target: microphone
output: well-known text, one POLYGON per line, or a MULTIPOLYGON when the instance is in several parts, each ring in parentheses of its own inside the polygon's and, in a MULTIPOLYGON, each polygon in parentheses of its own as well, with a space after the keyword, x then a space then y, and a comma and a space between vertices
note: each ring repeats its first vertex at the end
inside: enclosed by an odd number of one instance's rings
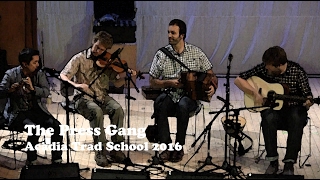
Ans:
POLYGON ((272 90, 270 90, 269 92, 268 90, 267 98, 270 102, 270 108, 272 108, 272 109, 280 105, 280 104, 275 102, 276 98, 276 92, 272 90))
POLYGON ((110 58, 111 60, 115 60, 113 59, 118 58, 118 56, 121 52, 123 49, 124 48, 119 48, 119 49, 112 53, 111 57, 110 58))
POLYGON ((231 61, 233 59, 233 55, 230 53, 228 57, 229 61, 231 61))
POLYGON ((226 105, 227 101, 226 100, 219 96, 217 96, 217 99, 225 103, 226 105))
POLYGON ((128 99, 136 100, 137 99, 131 96, 126 95, 125 98, 128 99))
POLYGON ((42 71, 46 72, 47 73, 51 75, 49 76, 54 76, 58 74, 59 74, 61 73, 53 68, 42 67, 42 71))

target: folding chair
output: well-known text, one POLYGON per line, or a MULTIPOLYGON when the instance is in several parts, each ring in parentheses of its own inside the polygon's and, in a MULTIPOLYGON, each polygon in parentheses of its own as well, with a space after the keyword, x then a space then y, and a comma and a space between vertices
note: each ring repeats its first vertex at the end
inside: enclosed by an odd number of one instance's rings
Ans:
MULTIPOLYGON (((189 118, 194 117, 194 121, 193 126, 194 132, 190 133, 187 132, 186 135, 191 136, 193 136, 196 140, 197 131, 197 127, 198 115, 201 110, 202 110, 203 114, 202 112, 203 118, 203 124, 205 124, 204 106, 201 102, 200 102, 199 103, 197 106, 197 109, 189 114, 189 118)), ((176 134, 176 132, 170 132, 170 134, 176 134)), ((154 117, 154 113, 151 117, 152 120, 154 117)), ((175 115, 172 115, 167 118, 171 117, 175 117, 175 115)), ((156 125, 156 122, 155 123, 156 125)))
MULTIPOLYGON (((301 153, 301 149, 300 149, 298 158, 299 160, 299 166, 300 168, 303 167, 306 162, 311 155, 311 121, 309 117, 308 118, 307 117, 308 121, 307 123, 309 123, 308 128, 309 126, 309 139, 308 137, 309 143, 309 153, 305 156, 307 156, 305 160, 304 160, 302 164, 301 163, 301 157, 302 157, 301 153)), ((261 142, 261 135, 263 135, 262 132, 262 127, 260 122, 259 136, 258 145, 258 151, 257 149, 258 154, 259 155, 255 156, 255 163, 259 163, 259 160, 260 162, 262 156, 266 150, 265 149, 261 150, 260 151, 260 147, 262 146, 266 146, 262 143, 261 142), (261 154, 260 152, 261 151, 261 154)), ((285 148, 286 150, 286 146, 277 146, 277 148, 285 148)), ((278 129, 278 131, 286 131, 283 127, 282 129, 278 129)))
MULTIPOLYGON (((201 102, 200 102, 198 105, 197 109, 189 114, 189 118, 194 117, 194 123, 192 124, 193 126, 194 131, 192 133, 188 133, 188 131, 186 135, 191 136, 193 136, 196 140, 197 130, 197 123, 199 118, 198 115, 202 109, 202 111, 203 119, 202 117, 203 122, 203 126, 205 123, 204 106, 201 102)), ((169 134, 176 134, 176 132, 172 132, 169 134)))

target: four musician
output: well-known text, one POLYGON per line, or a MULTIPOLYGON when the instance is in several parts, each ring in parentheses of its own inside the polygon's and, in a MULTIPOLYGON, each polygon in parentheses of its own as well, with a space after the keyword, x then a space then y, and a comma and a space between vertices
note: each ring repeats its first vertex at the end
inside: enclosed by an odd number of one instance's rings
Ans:
MULTIPOLYGON (((161 88, 163 92, 154 100, 154 112, 153 117, 158 129, 157 142, 167 145, 166 149, 159 154, 160 161, 180 162, 184 156, 184 148, 170 150, 169 145, 173 142, 172 148, 177 144, 183 147, 185 143, 186 133, 190 116, 198 108, 199 100, 191 98, 185 84, 181 84, 181 73, 187 72, 190 79, 196 78, 192 72, 201 72, 213 75, 210 86, 205 92, 210 99, 215 94, 218 82, 212 70, 213 66, 205 54, 200 48, 185 41, 187 30, 186 23, 179 19, 172 19, 168 26, 168 38, 169 44, 164 47, 177 59, 172 58, 159 49, 155 54, 149 71, 150 79, 150 87, 161 88), (177 131, 175 141, 171 140, 168 117, 176 117, 177 123, 177 131)), ((102 55, 113 46, 113 37, 105 31, 101 31, 93 37, 92 46, 74 55, 61 72, 60 77, 72 86, 81 90, 75 97, 75 107, 83 117, 89 121, 91 129, 100 128, 100 135, 93 134, 94 145, 102 142, 102 150, 95 150, 95 160, 97 165, 103 167, 110 166, 111 162, 123 163, 126 157, 122 151, 106 151, 106 145, 107 141, 104 129, 104 114, 109 115, 110 121, 118 129, 123 127, 124 111, 120 104, 108 95, 109 82, 113 82, 117 86, 123 86, 125 73, 118 73, 101 62, 102 55)), ((312 104, 312 95, 305 72, 299 65, 287 60, 284 50, 277 45, 268 49, 263 56, 263 63, 251 70, 241 73, 234 82, 240 89, 253 95, 256 101, 263 105, 263 99, 258 90, 253 89, 245 80, 254 75, 260 75, 272 81, 290 83, 291 93, 309 98, 303 104, 294 103, 280 111, 269 109, 261 112, 263 133, 266 141, 267 154, 266 159, 272 161, 265 174, 275 174, 278 170, 278 154, 276 150, 276 133, 278 121, 287 120, 289 134, 287 148, 287 153, 283 161, 285 163, 284 174, 294 175, 293 165, 296 161, 298 152, 300 150, 302 133, 307 117, 307 110, 312 104)), ((8 70, 2 80, 0 86, 0 98, 6 98, 10 99, 8 111, 9 128, 21 131, 26 130, 23 125, 39 125, 45 128, 53 128, 52 142, 58 142, 62 145, 62 138, 59 127, 61 123, 53 117, 41 100, 49 95, 49 86, 45 74, 39 68, 39 51, 25 47, 20 53, 19 58, 20 66, 8 70)), ((52 150, 52 163, 62 163, 62 150, 52 150)), ((27 165, 34 164, 37 157, 37 151, 27 150, 27 165)), ((38 142, 39 137, 33 128, 33 135, 28 136, 28 140, 34 147, 38 142)), ((112 142, 119 145, 125 138, 117 133, 111 137, 112 142)), ((135 71, 130 72, 135 76, 135 71)))

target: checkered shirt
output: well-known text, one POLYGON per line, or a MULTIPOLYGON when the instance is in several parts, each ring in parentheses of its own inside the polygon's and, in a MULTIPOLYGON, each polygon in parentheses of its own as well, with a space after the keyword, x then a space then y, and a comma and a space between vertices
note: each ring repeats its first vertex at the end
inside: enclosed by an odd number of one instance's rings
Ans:
MULTIPOLYGON (((183 67, 176 61, 171 59, 165 54, 160 50, 158 50, 155 55, 153 59, 149 73, 153 78, 166 80, 171 79, 175 79, 180 77, 180 73, 188 71, 187 69, 183 67)), ((185 46, 184 50, 181 54, 177 54, 174 50, 171 45, 165 46, 169 51, 192 71, 202 72, 206 72, 208 70, 212 69, 212 65, 205 54, 200 48, 193 45, 185 42, 185 46)), ((186 93, 184 89, 179 88, 169 92, 169 96, 171 97, 174 102, 178 102, 182 96, 186 93)))
MULTIPOLYGON (((247 79, 253 76, 257 76, 269 83, 278 83, 284 85, 284 87, 288 87, 289 94, 286 95, 304 97, 311 96, 313 97, 310 86, 309 85, 307 73, 304 70, 298 63, 292 61, 288 61, 287 64, 287 68, 285 72, 279 76, 275 77, 272 76, 267 74, 267 70, 265 68, 265 64, 263 63, 257 65, 251 69, 246 71, 239 74, 239 78, 240 77, 244 79, 247 79)), ((289 101, 288 104, 289 106, 294 105, 301 105, 301 102, 291 101, 289 101)))

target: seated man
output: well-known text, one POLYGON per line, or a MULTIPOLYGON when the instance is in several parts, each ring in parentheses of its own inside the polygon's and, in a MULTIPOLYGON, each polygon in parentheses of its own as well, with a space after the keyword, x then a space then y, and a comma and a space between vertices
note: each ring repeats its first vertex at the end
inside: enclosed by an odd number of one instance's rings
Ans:
MULTIPOLYGON (((198 104, 196 100, 191 99, 186 93, 186 90, 180 80, 181 71, 187 71, 187 69, 180 66, 179 62, 176 62, 168 57, 159 49, 154 56, 149 72, 150 78, 150 83, 151 87, 156 88, 169 89, 157 97, 154 103, 154 113, 155 121, 158 125, 158 141, 167 145, 173 142, 170 136, 168 117, 173 114, 175 114, 177 121, 177 131, 175 143, 182 146, 185 145, 186 132, 187 130, 189 119, 189 114, 197 109, 198 104)), ((185 42, 187 27, 184 21, 178 19, 174 19, 170 21, 168 29, 168 36, 169 44, 165 46, 172 54, 193 71, 206 73, 210 74, 214 74, 211 63, 201 49, 189 43, 185 42)), ((159 156, 162 161, 180 162, 183 158, 184 152, 183 148, 179 149, 169 150, 163 151, 159 156)), ((214 76, 207 91, 206 90, 207 96, 211 98, 216 91, 218 79, 214 76)))
POLYGON ((308 115, 308 110, 313 104, 312 100, 313 96, 311 89, 309 85, 308 76, 304 69, 297 63, 287 59, 286 51, 281 46, 274 46, 266 49, 262 57, 262 62, 246 71, 240 73, 238 77, 235 79, 234 84, 241 90, 248 95, 252 97, 255 106, 267 105, 268 104, 261 92, 261 88, 252 87, 247 80, 255 75, 268 83, 275 83, 282 84, 285 90, 287 96, 305 97, 305 102, 294 101, 289 99, 284 101, 283 106, 280 110, 269 108, 265 109, 260 112, 262 130, 265 144, 266 152, 267 153, 265 159, 271 162, 264 174, 277 174, 279 167, 279 155, 277 149, 277 130, 281 127, 285 127, 288 133, 287 142, 287 146, 285 156, 282 161, 284 164, 283 175, 294 175, 294 165, 297 161, 298 153, 301 148, 301 144, 303 133, 303 129, 306 124, 308 115))
MULTIPOLYGON (((116 87, 122 86, 125 82, 126 72, 119 72, 109 67, 108 62, 116 59, 111 56, 109 59, 106 59, 107 50, 112 48, 113 44, 113 37, 108 33, 104 31, 101 31, 94 36, 91 47, 81 51, 73 56, 66 65, 60 74, 61 79, 69 83, 76 88, 80 89, 84 92, 77 92, 74 99, 75 103, 75 107, 83 117, 89 121, 91 128, 101 130, 98 136, 93 134, 94 144, 102 143, 102 150, 95 150, 95 160, 97 165, 102 167, 111 166, 110 162, 124 163, 126 158, 125 154, 120 150, 112 150, 109 153, 106 148, 107 139, 106 138, 104 123, 104 115, 108 115, 110 120, 110 124, 115 125, 117 130, 123 128, 124 112, 122 107, 114 98, 109 95, 109 82, 113 82, 116 87), (71 79, 75 77, 75 82, 71 79)), ((124 142, 124 137, 117 133, 111 136, 112 144, 117 145, 124 142)), ((136 72, 130 69, 127 70, 134 76, 136 76, 136 72)))
MULTIPOLYGON (((0 84, 0 99, 8 98, 10 104, 7 110, 9 129, 13 129, 21 132, 26 130, 24 125, 39 125, 44 128, 53 128, 54 132, 50 141, 62 144, 63 137, 59 135, 60 133, 60 122, 51 115, 46 106, 40 99, 49 97, 49 85, 45 75, 42 71, 39 71, 39 51, 29 48, 24 48, 19 54, 19 61, 20 65, 11 69, 7 70, 0 84)), ((33 164, 37 158, 37 151, 28 148, 27 153, 27 159, 26 164, 29 165, 33 164)), ((52 150, 52 163, 62 163, 62 150, 52 150)), ((33 128, 33 134, 28 136, 27 141, 31 143, 33 148, 37 144, 40 136, 35 135, 35 128, 33 128)))

